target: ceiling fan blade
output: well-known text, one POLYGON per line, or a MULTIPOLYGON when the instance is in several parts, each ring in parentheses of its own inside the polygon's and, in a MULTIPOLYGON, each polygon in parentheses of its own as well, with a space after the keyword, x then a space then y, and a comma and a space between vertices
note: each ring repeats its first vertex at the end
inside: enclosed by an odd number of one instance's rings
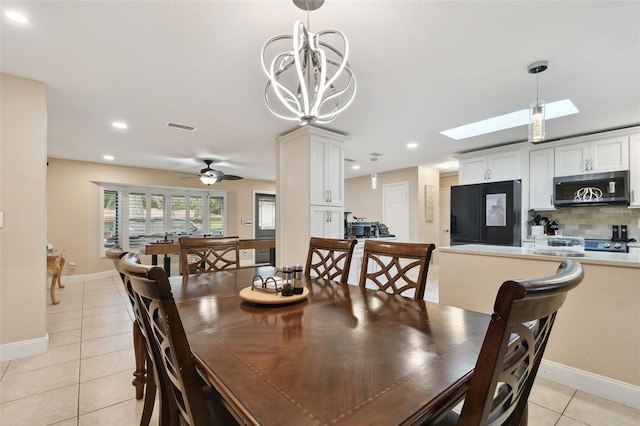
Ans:
POLYGON ((232 175, 225 174, 219 177, 218 178, 219 182, 221 180, 238 180, 243 179, 243 177, 232 175))

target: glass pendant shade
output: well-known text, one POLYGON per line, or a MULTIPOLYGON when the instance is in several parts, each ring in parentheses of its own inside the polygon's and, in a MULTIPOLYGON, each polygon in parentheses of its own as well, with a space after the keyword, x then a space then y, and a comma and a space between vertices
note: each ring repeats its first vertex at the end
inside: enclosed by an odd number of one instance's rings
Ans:
POLYGON ((538 100, 530 105, 529 114, 529 142, 536 142, 541 141, 545 139, 545 101, 538 100))
POLYGON ((377 175, 376 173, 372 173, 371 176, 371 189, 377 189, 377 175))

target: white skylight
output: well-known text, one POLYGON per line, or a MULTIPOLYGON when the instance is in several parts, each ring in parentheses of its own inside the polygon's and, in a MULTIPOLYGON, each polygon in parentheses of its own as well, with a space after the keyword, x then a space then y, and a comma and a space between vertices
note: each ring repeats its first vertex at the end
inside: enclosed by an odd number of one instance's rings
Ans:
POLYGON ((129 126, 125 123, 123 122, 119 122, 115 121, 117 122, 112 122, 112 126, 115 128, 120 129, 125 129, 129 126))
MULTIPOLYGON (((452 139, 458 140, 494 132, 524 125, 528 125, 529 117, 529 109, 523 109, 518 111, 487 119, 439 132, 452 139)), ((571 115, 579 112, 575 105, 568 99, 545 104, 545 120, 571 115)))

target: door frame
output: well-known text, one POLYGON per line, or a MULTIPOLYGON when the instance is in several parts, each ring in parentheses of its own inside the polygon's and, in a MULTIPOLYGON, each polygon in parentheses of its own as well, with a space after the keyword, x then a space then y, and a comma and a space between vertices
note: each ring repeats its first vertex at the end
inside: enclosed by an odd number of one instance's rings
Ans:
MULTIPOLYGON (((256 221, 256 198, 258 194, 267 195, 272 195, 276 198, 276 191, 262 190, 255 190, 255 188, 252 192, 252 223, 253 221, 252 230, 252 238, 255 239, 256 237, 257 222, 256 221)), ((256 264, 256 251, 254 248, 253 253, 253 264, 256 264)), ((276 238, 274 229, 274 239, 276 238)), ((277 214, 277 207, 276 209, 276 216, 277 214)), ((277 204, 277 198, 276 201, 277 204)))

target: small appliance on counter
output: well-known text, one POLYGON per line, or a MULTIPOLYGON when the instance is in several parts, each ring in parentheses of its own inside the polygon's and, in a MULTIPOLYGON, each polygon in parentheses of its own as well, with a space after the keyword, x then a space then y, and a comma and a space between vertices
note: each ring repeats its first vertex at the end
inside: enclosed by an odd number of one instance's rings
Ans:
POLYGON ((550 236, 546 236, 536 236, 534 242, 534 248, 533 253, 536 254, 557 256, 576 257, 584 256, 585 246, 585 240, 581 237, 574 237, 558 235, 550 236))

